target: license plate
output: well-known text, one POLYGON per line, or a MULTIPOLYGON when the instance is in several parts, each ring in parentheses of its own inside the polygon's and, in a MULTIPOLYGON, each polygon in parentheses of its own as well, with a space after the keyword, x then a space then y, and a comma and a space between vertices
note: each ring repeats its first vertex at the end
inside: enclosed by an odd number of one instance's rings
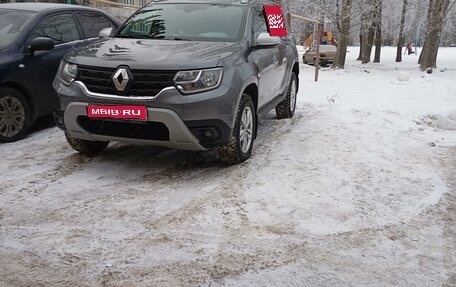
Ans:
POLYGON ((147 120, 147 109, 145 106, 115 105, 111 106, 107 105, 88 105, 87 108, 87 114, 89 118, 101 118, 122 119, 143 120, 147 120))

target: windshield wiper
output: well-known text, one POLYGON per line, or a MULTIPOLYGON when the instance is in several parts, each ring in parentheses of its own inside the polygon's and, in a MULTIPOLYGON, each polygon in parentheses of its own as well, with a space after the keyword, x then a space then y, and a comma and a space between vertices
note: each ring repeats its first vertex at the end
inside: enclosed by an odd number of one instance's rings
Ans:
POLYGON ((193 41, 191 40, 186 38, 176 37, 169 37, 157 36, 139 35, 116 35, 113 37, 118 38, 123 38, 142 39, 161 40, 168 40, 185 41, 193 41))
POLYGON ((168 37, 170 38, 166 37, 168 38, 163 38, 163 40, 169 40, 184 41, 193 41, 191 40, 186 38, 174 37, 168 37))
POLYGON ((118 38, 124 38, 139 39, 149 39, 151 38, 147 36, 133 35, 116 35, 113 37, 118 38))
POLYGON ((115 38, 134 38, 132 36, 128 35, 114 35, 115 38))

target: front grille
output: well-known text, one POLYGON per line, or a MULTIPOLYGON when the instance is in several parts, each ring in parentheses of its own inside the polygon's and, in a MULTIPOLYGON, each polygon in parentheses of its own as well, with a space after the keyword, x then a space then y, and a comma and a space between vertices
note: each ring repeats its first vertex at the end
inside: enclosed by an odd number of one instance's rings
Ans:
MULTIPOLYGON (((127 96, 148 97, 155 96, 164 88, 173 86, 173 79, 177 71, 140 70, 131 70, 134 79, 132 84, 127 92, 127 96)), ((112 82, 111 78, 116 69, 112 68, 93 67, 85 66, 78 66, 78 74, 76 80, 83 82, 89 91, 97 93, 115 95, 120 95, 112 82)))
POLYGON ((169 141, 169 130, 165 124, 158 122, 134 122, 99 119, 91 119, 85 116, 79 116, 77 120, 79 125, 88 132, 92 134, 125 138, 149 140, 165 141, 169 141))

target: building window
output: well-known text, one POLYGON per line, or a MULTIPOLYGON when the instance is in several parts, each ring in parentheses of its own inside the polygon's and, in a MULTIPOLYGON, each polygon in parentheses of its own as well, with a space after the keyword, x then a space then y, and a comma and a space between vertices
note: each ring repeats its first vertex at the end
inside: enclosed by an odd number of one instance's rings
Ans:
POLYGON ((134 0, 122 0, 122 3, 125 4, 130 5, 134 5, 134 3, 135 5, 134 0))

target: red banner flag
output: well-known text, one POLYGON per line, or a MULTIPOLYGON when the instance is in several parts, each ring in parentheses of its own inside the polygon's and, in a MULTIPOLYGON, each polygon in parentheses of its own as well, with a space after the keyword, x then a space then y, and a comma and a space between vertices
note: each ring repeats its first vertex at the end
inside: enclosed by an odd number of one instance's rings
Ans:
POLYGON ((278 36, 282 37, 287 35, 285 24, 285 20, 280 6, 264 6, 264 11, 266 19, 269 32, 271 36, 278 36))

